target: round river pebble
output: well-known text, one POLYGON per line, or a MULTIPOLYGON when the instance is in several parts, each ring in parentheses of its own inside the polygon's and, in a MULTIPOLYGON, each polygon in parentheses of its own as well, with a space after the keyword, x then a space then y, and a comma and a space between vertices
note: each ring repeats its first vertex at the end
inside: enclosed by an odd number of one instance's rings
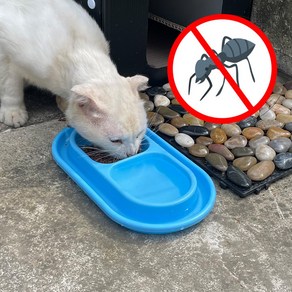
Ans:
POLYGON ((232 153, 233 153, 235 157, 241 157, 254 155, 254 150, 252 148, 248 147, 236 147, 232 149, 232 153))
POLYGON ((215 143, 219 144, 223 144, 227 139, 227 136, 225 132, 220 128, 216 128, 212 130, 211 131, 210 136, 214 142, 215 143))
POLYGON ((209 131, 212 131, 213 129, 221 127, 221 125, 219 124, 206 122, 203 124, 209 131))
POLYGON ((289 90, 285 93, 285 97, 288 99, 292 99, 292 90, 291 89, 289 90))
POLYGON ((201 144, 194 144, 194 145, 188 148, 189 153, 194 156, 197 157, 204 157, 209 153, 209 149, 205 146, 201 144))
POLYGON ((275 165, 272 161, 268 160, 264 161, 262 161, 256 164, 250 168, 247 172, 248 177, 252 180, 255 181, 261 181, 265 179, 271 175, 274 171, 275 169, 275 165))
POLYGON ((266 145, 270 142, 270 138, 266 136, 256 136, 258 137, 252 138, 248 143, 250 148, 251 147, 252 149, 256 149, 258 146, 263 144, 266 145))
POLYGON ((251 180, 242 170, 238 168, 233 165, 229 165, 226 172, 226 175, 230 181, 231 181, 237 185, 246 188, 250 187, 252 185, 252 181, 251 180))
POLYGON ((227 148, 232 149, 236 148, 237 147, 245 147, 247 144, 247 138, 245 136, 241 135, 237 135, 228 139, 224 144, 227 148))
POLYGON ((262 136, 264 135, 264 131, 261 129, 257 127, 247 127, 249 128, 245 128, 242 132, 242 135, 246 137, 249 140, 258 136, 262 136))
POLYGON ((222 131, 223 129, 224 131, 228 137, 231 137, 236 135, 240 135, 241 133, 242 132, 240 127, 236 124, 223 124, 221 127, 222 131))
MULTIPOLYGON (((281 104, 284 99, 284 97, 282 95, 278 94, 272 94, 267 101, 267 105, 271 107, 276 104, 281 104)), ((265 108, 264 106, 261 108, 265 108)))
POLYGON ((249 127, 255 126, 255 125, 257 122, 257 118, 253 116, 252 116, 250 117, 249 117, 237 123, 241 129, 243 129, 249 127))
POLYGON ((253 156, 244 156, 246 157, 241 157, 237 158, 233 161, 233 165, 242 170, 242 171, 246 171, 251 168, 251 167, 257 163, 257 159, 253 156))
POLYGON ((161 106, 168 106, 170 103, 170 101, 166 96, 162 95, 155 95, 154 99, 154 103, 156 107, 161 106))
POLYGON ((292 99, 284 99, 282 103, 282 105, 286 107, 287 108, 292 109, 292 99))
POLYGON ((212 152, 220 154, 228 160, 232 160, 234 159, 234 155, 225 145, 219 144, 210 144, 208 147, 210 152, 212 152))
POLYGON ((141 99, 145 101, 149 101, 149 97, 146 93, 142 92, 139 92, 139 95, 141 99))
POLYGON ((163 85, 162 88, 166 91, 171 91, 171 88, 169 83, 167 83, 163 85))
POLYGON ((273 120, 277 117, 276 116, 275 112, 270 109, 269 110, 263 109, 262 109, 259 111, 259 115, 261 119, 265 121, 268 120, 273 120))
POLYGON ((148 112, 153 111, 154 107, 154 103, 151 101, 145 101, 144 103, 144 107, 147 113, 148 112))
POLYGON ((291 135, 292 134, 288 131, 281 128, 276 127, 272 127, 270 128, 269 128, 267 132, 267 136, 272 140, 276 139, 280 137, 290 137, 291 135))
POLYGON ((159 131, 164 134, 168 136, 173 137, 179 132, 177 128, 168 123, 163 123, 158 126, 158 131, 159 131))
POLYGON ((157 126, 162 123, 164 122, 164 118, 160 114, 153 112, 148 112, 147 115, 148 123, 152 126, 157 126))
POLYGON ((224 172, 226 171, 228 167, 227 160, 221 155, 217 153, 210 153, 205 156, 206 160, 216 169, 220 171, 224 172))
POLYGON ((182 117, 176 117, 172 119, 171 120, 171 124, 177 128, 180 128, 188 125, 182 117))
POLYGON ((284 114, 279 114, 276 116, 276 120, 285 124, 286 123, 292 122, 292 115, 284 114))
POLYGON ((180 146, 185 147, 187 148, 192 146, 194 145, 194 141, 193 138, 186 134, 182 133, 179 133, 175 135, 175 139, 176 143, 178 143, 180 146))
POLYGON ((271 127, 276 127, 283 128, 284 125, 285 124, 281 122, 276 120, 269 120, 265 121, 261 120, 256 123, 256 125, 259 129, 260 128, 265 131, 266 130, 267 130, 271 127))
POLYGON ((213 140, 209 137, 199 136, 201 137, 196 138, 196 142, 197 144, 201 144, 207 146, 213 143, 213 140))
POLYGON ((284 170, 292 168, 292 153, 286 152, 288 153, 283 153, 277 154, 274 160, 275 165, 280 169, 284 170))
POLYGON ((204 121, 193 116, 193 115, 186 113, 188 114, 184 114, 183 117, 183 118, 186 122, 187 123, 190 125, 204 126, 202 125, 204 125, 204 121))
POLYGON ((273 148, 277 153, 286 152, 288 151, 292 144, 292 141, 289 139, 284 137, 280 137, 280 138, 275 139, 270 142, 269 141, 269 146, 273 148))
POLYGON ((166 92, 168 93, 166 94, 169 99, 174 99, 175 97, 172 91, 168 91, 170 92, 166 92))
POLYGON ((209 135, 209 131, 204 127, 200 126, 184 126, 179 129, 179 131, 182 133, 184 133, 193 137, 204 136, 205 136, 209 135))
POLYGON ((163 116, 164 117, 168 119, 172 119, 176 117, 180 117, 179 113, 176 112, 169 108, 165 106, 160 106, 156 108, 156 112, 163 116))
POLYGON ((255 153, 256 158, 260 161, 267 160, 273 160, 276 155, 276 153, 274 149, 267 145, 261 144, 263 145, 260 145, 256 148, 255 153))
POLYGON ((182 115, 185 114, 187 114, 187 111, 180 105, 172 105, 172 103, 169 107, 169 108, 182 115))
POLYGON ((276 113, 274 114, 281 114, 279 113, 286 114, 290 114, 290 109, 282 105, 278 104, 274 104, 271 109, 276 113))
POLYGON ((292 122, 288 123, 286 123, 284 129, 288 130, 291 134, 292 130, 292 122))
POLYGON ((166 90, 161 87, 155 86, 156 87, 151 87, 146 90, 146 94, 147 92, 148 96, 153 97, 156 95, 161 94, 159 95, 164 95, 166 94, 166 90))
POLYGON ((172 99, 171 102, 171 104, 175 105, 179 105, 180 104, 177 99, 172 99))

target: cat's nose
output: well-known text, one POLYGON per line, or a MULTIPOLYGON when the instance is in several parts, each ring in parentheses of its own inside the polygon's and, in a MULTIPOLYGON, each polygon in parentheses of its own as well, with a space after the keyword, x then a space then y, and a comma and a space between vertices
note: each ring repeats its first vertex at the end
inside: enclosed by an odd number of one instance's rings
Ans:
POLYGON ((127 157, 130 157, 136 154, 136 150, 135 152, 131 151, 132 152, 128 152, 126 153, 127 157))
POLYGON ((127 158, 128 157, 135 155, 137 152, 137 150, 135 146, 133 145, 131 145, 128 150, 126 154, 127 154, 127 158))

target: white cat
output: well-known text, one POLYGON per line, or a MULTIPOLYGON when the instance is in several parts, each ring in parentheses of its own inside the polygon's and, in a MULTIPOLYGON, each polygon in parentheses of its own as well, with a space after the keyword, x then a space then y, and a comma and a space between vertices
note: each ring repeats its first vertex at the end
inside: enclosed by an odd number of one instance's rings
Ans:
POLYGON ((23 99, 23 89, 24 81, 49 90, 67 100, 68 104, 66 115, 69 124, 73 127, 85 138, 117 157, 126 157, 135 154, 145 133, 147 123, 143 102, 139 99, 138 91, 146 88, 148 78, 138 75, 126 78, 119 75, 115 66, 110 59, 108 45, 102 32, 95 22, 84 9, 72 0, 0 0, 0 97, 1 101, 0 116, 0 121, 10 126, 18 127, 24 125, 28 118, 23 99))

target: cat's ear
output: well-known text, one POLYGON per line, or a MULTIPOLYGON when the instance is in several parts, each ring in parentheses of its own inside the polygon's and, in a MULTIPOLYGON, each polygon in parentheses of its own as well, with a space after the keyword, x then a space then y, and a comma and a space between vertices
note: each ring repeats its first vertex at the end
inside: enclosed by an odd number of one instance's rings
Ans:
POLYGON ((82 85, 75 85, 71 90, 75 95, 74 101, 81 110, 87 115, 89 115, 95 118, 98 118, 104 111, 104 106, 101 101, 97 103, 94 97, 98 96, 97 95, 96 90, 89 85, 85 84, 80 84, 82 85))
POLYGON ((148 84, 148 80, 150 80, 146 77, 141 75, 134 75, 136 76, 128 77, 127 78, 128 80, 134 90, 142 91, 147 89, 149 87, 148 84))

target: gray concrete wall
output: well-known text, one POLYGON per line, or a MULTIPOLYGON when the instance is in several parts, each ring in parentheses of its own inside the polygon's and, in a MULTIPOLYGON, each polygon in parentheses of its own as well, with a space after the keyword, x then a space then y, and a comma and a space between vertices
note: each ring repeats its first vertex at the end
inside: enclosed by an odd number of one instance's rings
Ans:
POLYGON ((263 30, 270 40, 275 50, 277 56, 278 64, 278 68, 282 70, 286 73, 292 76, 292 0, 253 0, 253 10, 251 20, 259 27, 263 30))

